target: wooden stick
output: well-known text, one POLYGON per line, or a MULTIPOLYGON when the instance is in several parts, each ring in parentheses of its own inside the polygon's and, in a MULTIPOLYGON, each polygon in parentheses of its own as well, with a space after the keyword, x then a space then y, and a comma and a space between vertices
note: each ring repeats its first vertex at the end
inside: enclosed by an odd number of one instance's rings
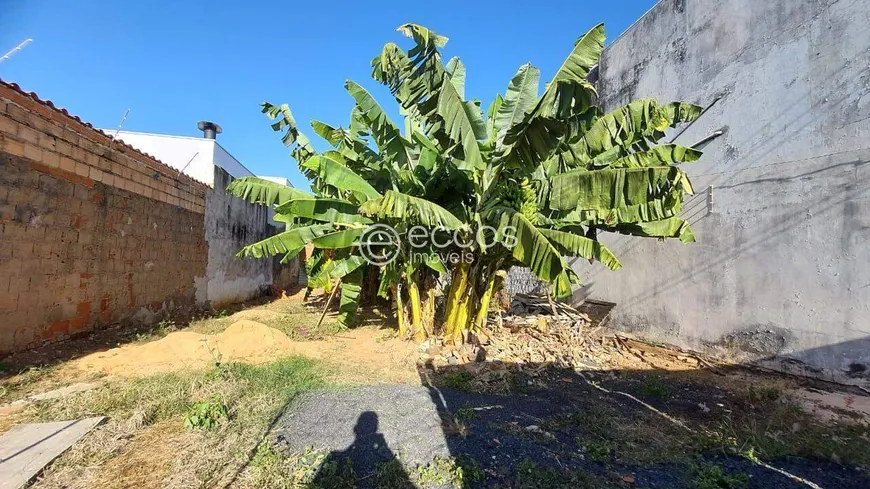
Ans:
POLYGON ((339 279, 330 295, 327 300, 322 314, 317 324, 316 328, 319 328, 327 313, 330 304, 341 284, 341 279, 339 279))

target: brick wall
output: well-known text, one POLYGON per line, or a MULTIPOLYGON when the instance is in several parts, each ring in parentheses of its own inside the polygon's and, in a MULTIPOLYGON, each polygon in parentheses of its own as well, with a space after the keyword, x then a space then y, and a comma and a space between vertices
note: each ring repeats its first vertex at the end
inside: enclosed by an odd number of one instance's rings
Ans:
POLYGON ((17 351, 85 332, 98 325, 194 304, 194 278, 205 276, 208 253, 204 230, 205 186, 150 157, 112 139, 75 118, 0 81, 0 269, 0 354, 17 351))

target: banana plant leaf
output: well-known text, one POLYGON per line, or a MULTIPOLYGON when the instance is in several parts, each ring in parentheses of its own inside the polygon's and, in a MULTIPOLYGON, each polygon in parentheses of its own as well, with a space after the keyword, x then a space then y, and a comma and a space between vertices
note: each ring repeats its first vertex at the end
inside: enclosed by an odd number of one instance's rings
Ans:
POLYGON ((313 198, 311 194, 292 187, 256 177, 246 176, 232 181, 227 188, 227 192, 250 203, 270 206, 282 204, 296 198, 313 198))
POLYGON ((428 227, 441 226, 450 230, 461 228, 463 224, 458 218, 442 207, 430 201, 391 190, 388 190, 383 197, 363 203, 359 209, 362 214, 370 216, 375 216, 380 219, 389 218, 422 225, 428 227))
POLYGON ((679 168, 672 166, 658 166, 660 167, 607 169, 591 171, 580 169, 556 175, 552 178, 551 185, 550 208, 554 210, 594 210, 605 215, 608 210, 633 205, 641 204, 663 196, 676 186, 682 188, 684 175, 679 168))
POLYGON ((544 235, 520 213, 513 209, 502 207, 494 207, 487 219, 494 224, 497 229, 505 230, 509 227, 516 230, 516 242, 514 246, 507 246, 516 260, 529 268, 540 279, 553 284, 554 288, 554 294, 558 297, 566 297, 571 295, 571 289, 570 284, 576 280, 576 276, 560 253, 544 235))
POLYGON ((540 233, 546 237, 560 253, 569 256, 575 256, 597 261, 601 263, 611 270, 616 270, 621 269, 622 265, 609 249, 598 241, 586 237, 571 233, 553 230, 539 228, 540 233))
POLYGON ((320 198, 301 198, 287 201, 276 208, 277 213, 284 216, 305 218, 323 222, 331 222, 341 224, 349 224, 354 223, 367 224, 372 223, 371 219, 358 214, 358 206, 345 200, 320 198))
POLYGON ((345 258, 337 259, 327 262, 322 266, 317 274, 309 278, 308 286, 311 288, 323 288, 333 281, 344 277, 353 272, 357 269, 367 264, 367 261, 362 256, 356 255, 352 255, 345 258))
POLYGON ((315 239, 334 230, 333 224, 316 224, 314 225, 294 228, 280 233, 255 243, 246 246, 236 255, 240 257, 249 257, 258 258, 267 257, 294 252, 297 252, 315 239))
POLYGON ((606 228, 609 231, 636 236, 667 238, 679 238, 682 243, 688 243, 695 242, 695 237, 689 225, 685 220, 678 218, 670 218, 659 221, 636 223, 629 223, 621 224, 611 228, 606 228))
POLYGON ((381 197, 381 194, 364 179, 348 168, 332 159, 325 156, 314 156, 305 162, 303 166, 319 175, 323 182, 342 191, 349 191, 358 199, 362 202, 381 197))
POLYGON ((310 242, 316 247, 322 249, 342 249, 351 247, 358 244, 359 239, 365 230, 365 227, 356 227, 325 234, 314 239, 310 242))
POLYGON ((389 118, 374 98, 364 88, 352 81, 348 80, 345 87, 360 108, 360 112, 369 129, 374 140, 383 155, 389 160, 393 161, 400 167, 411 168, 414 158, 410 150, 411 144, 403 138, 399 129, 389 118))
POLYGON ((337 320, 342 326, 349 327, 354 323, 357 313, 362 287, 365 267, 360 266, 342 278, 341 287, 341 293, 337 320))
POLYGON ((510 128, 521 122, 527 113, 536 104, 540 75, 540 70, 527 63, 520 68, 511 80, 508 87, 502 103, 498 109, 494 121, 494 127, 497 133, 497 141, 502 142, 510 128))

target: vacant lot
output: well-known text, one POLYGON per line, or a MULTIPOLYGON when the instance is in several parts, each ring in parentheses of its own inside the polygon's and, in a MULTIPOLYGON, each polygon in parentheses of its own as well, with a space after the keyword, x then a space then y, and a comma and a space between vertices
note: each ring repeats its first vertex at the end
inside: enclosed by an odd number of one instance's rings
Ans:
MULTIPOLYGON (((295 487, 740 488, 800 487, 870 488, 870 434, 862 392, 839 392, 829 386, 739 369, 670 358, 659 348, 640 345, 596 350, 603 358, 593 366, 563 368, 546 361, 487 361, 453 365, 441 354, 395 339, 388 321, 373 310, 359 329, 342 330, 329 318, 318 327, 319 311, 288 298, 233 313, 221 312, 180 325, 167 322, 144 332, 105 331, 75 343, 6 360, 0 396, 0 431, 16 423, 105 415, 109 419, 47 467, 32 487, 295 487), (31 396, 71 386, 67 391, 38 401, 31 396)), ((607 344, 605 331, 597 344, 607 344)))

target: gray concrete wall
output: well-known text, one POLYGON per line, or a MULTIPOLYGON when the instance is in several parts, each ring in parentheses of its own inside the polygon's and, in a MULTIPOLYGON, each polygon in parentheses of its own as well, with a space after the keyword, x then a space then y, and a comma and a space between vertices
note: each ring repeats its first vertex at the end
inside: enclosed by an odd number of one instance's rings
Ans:
POLYGON ((267 294, 273 283, 274 260, 266 259, 259 260, 237 258, 236 254, 243 246, 275 234, 275 228, 271 224, 268 207, 250 204, 228 194, 225 189, 233 179, 222 167, 214 166, 214 187, 206 192, 205 219, 205 231, 208 248, 208 259, 205 276, 197 281, 196 290, 198 303, 208 301, 212 307, 249 300, 267 294))
POLYGON ((707 113, 676 140, 688 146, 721 129, 725 134, 706 145, 703 159, 687 167, 697 194, 687 202, 684 213, 699 240, 692 245, 608 236, 603 237, 625 266, 616 273, 580 261, 575 266, 588 283, 574 299, 590 297, 617 302, 612 324, 653 339, 732 356, 739 360, 764 359, 777 368, 864 383, 870 378, 870 164, 870 5, 867 0, 664 0, 605 50, 600 67, 599 89, 605 108, 612 109, 637 98, 654 97, 661 101, 684 100, 704 106, 723 96, 707 113))

